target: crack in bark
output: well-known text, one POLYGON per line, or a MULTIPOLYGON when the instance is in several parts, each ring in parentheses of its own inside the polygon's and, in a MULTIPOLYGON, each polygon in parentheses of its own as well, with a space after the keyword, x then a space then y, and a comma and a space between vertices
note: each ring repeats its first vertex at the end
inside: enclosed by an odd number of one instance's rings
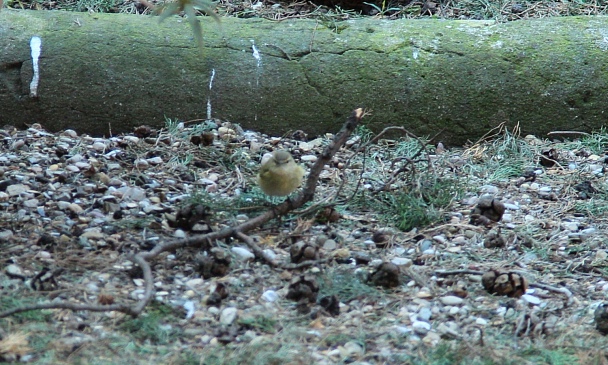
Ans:
POLYGON ((465 53, 453 50, 445 49, 446 48, 439 49, 435 49, 432 47, 426 47, 416 43, 416 42, 412 41, 411 46, 415 47, 425 52, 437 55, 450 54, 454 54, 459 56, 463 56, 467 55, 465 53))

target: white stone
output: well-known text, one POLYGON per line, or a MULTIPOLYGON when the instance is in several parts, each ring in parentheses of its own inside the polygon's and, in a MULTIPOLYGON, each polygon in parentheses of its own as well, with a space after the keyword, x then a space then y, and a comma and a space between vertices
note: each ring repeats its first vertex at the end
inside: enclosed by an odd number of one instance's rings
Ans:
POLYGON ((446 244, 447 243, 447 239, 442 235, 432 236, 433 240, 434 240, 442 244, 446 244))
POLYGON ((363 356, 365 351, 364 351, 363 347, 356 342, 352 341, 349 341, 344 344, 344 346, 340 348, 341 350, 341 355, 345 358, 350 358, 352 357, 357 358, 363 356))
POLYGON ((476 324, 482 326, 486 326, 488 322, 486 319, 482 318, 477 318, 475 321, 476 324))
POLYGON ((193 317, 195 312, 195 303, 192 301, 187 301, 183 304, 183 308, 187 311, 186 315, 186 319, 189 319, 193 317))
POLYGON ((27 208, 35 208, 37 207, 39 203, 38 199, 30 199, 23 202, 23 206, 27 208))
POLYGON ((139 287, 143 286, 144 284, 144 280, 142 279, 133 279, 134 284, 139 287))
POLYGON ((134 201, 139 201, 143 200, 146 196, 146 194, 144 190, 140 188, 136 187, 124 187, 119 189, 118 189, 122 194, 123 199, 130 199, 134 201))
POLYGON ((98 285, 92 282, 90 282, 86 284, 86 288, 88 292, 92 293, 96 293, 100 290, 98 285))
POLYGON ((241 247, 232 247, 231 251, 238 256, 238 258, 245 261, 254 259, 256 257, 255 256, 252 252, 245 248, 241 247))
POLYGON ((427 307, 424 307, 420 309, 417 315, 417 319, 421 321, 428 322, 429 322, 430 319, 432 315, 432 313, 431 309, 427 307))
POLYGON ((223 325, 229 325, 233 323, 237 316, 237 308, 232 307, 228 307, 223 310, 222 311, 220 315, 220 323, 223 325))
POLYGON ((591 227, 591 228, 584 229, 580 231, 580 234, 586 237, 587 236, 589 236, 595 233, 596 233, 597 230, 595 228, 591 227))
POLYGON ((148 168, 149 164, 145 159, 137 159, 134 162, 134 164, 137 168, 142 169, 148 168))
POLYGON ((123 139, 128 142, 134 143, 138 143, 139 142, 139 138, 135 136, 124 136, 123 139))
POLYGON ((408 258, 396 257, 391 260, 391 261, 394 265, 408 267, 412 265, 413 263, 414 262, 410 259, 408 258))
POLYGON ((17 265, 13 264, 9 264, 6 268, 5 270, 7 274, 14 276, 20 277, 24 277, 24 274, 21 268, 17 265))
POLYGON ((163 162, 162 158, 158 156, 147 159, 146 161, 151 164, 154 165, 162 164, 163 162))
POLYGON ((73 164, 82 160, 83 160, 84 157, 80 154, 76 154, 66 160, 67 163, 72 164, 73 164))
POLYGON ((185 285, 190 288, 196 289, 196 287, 200 286, 204 283, 204 279, 200 278, 194 278, 196 279, 191 279, 185 282, 185 285))
POLYGON ((524 294, 523 296, 522 294, 522 299, 530 304, 535 305, 539 305, 541 302, 540 298, 528 294, 524 294))
POLYGON ((266 257, 267 258, 271 260, 275 260, 277 256, 275 252, 271 249, 267 249, 263 250, 263 252, 266 257))
POLYGON ((431 328, 431 324, 423 321, 414 321, 412 324, 413 331, 418 334, 420 335, 424 335, 428 333, 429 332, 431 328))
POLYGON ((88 238, 91 239, 100 239, 105 237, 105 235, 101 232, 101 228, 95 227, 90 229, 89 229, 82 233, 81 236, 82 237, 88 238))
POLYGON ((563 229, 571 231, 577 231, 579 227, 578 223, 576 222, 563 222, 561 225, 563 229))
POLYGON ((77 132, 71 129, 67 129, 63 131, 63 134, 67 136, 72 138, 76 138, 78 136, 77 132))
POLYGON ((104 151, 106 147, 106 145, 102 142, 96 142, 92 144, 93 149, 94 149, 98 151, 104 151))
POLYGON ((29 186, 22 184, 13 184, 15 185, 10 185, 6 188, 6 192, 11 196, 17 196, 29 190, 29 186))
POLYGON ((272 290, 268 290, 264 292, 261 297, 265 300, 269 302, 275 302, 279 297, 276 291, 272 290))
POLYGON ((316 162, 318 158, 314 155, 305 155, 301 157, 301 161, 306 162, 316 162))
POLYGON ((450 296, 441 297, 440 300, 444 305, 461 305, 464 300, 461 298, 456 296, 448 295, 450 296))
POLYGON ((83 208, 79 206, 79 205, 75 203, 71 203, 70 205, 69 203, 68 209, 77 214, 81 213, 83 210, 83 208))

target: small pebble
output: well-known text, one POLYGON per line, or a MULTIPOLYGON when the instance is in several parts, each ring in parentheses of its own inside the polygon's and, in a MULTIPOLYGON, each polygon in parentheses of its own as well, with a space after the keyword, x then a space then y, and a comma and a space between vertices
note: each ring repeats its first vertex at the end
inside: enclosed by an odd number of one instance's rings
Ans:
POLYGON ((422 307, 419 311, 417 315, 418 320, 422 321, 429 322, 430 318, 431 318, 432 312, 430 308, 426 307, 422 307))
POLYGON ((363 347, 358 343, 354 341, 348 341, 342 347, 343 351, 340 351, 341 354, 343 358, 358 358, 364 355, 365 352, 363 347))
POLYGON ((317 156, 313 155, 305 155, 300 158, 302 162, 316 162, 318 158, 317 156))
POLYGON ((239 247, 232 247, 231 250, 234 253, 238 256, 238 258, 245 261, 254 259, 256 257, 255 256, 252 252, 245 248, 239 247))
POLYGON ((464 299, 456 296, 448 295, 450 296, 445 296, 440 298, 440 301, 445 305, 458 305, 463 303, 464 299))
POLYGON ((476 324, 482 326, 486 326, 488 322, 486 319, 482 318, 477 318, 475 321, 476 324))
POLYGON ((431 324, 428 323, 423 321, 414 321, 412 324, 412 328, 414 332, 420 335, 424 335, 428 333, 429 332, 431 328, 431 324))
POLYGON ((527 294, 523 294, 521 298, 528 303, 532 305, 539 305, 541 302, 540 298, 537 297, 532 295, 527 294))
POLYGON ((265 300, 269 302, 275 302, 278 298, 279 297, 275 290, 268 290, 264 292, 261 297, 265 300))
POLYGON ((238 311, 237 308, 232 307, 228 307, 223 310, 222 311, 220 315, 220 323, 223 325, 227 326, 233 323, 237 316, 238 311))
POLYGON ((414 262, 410 259, 408 258, 396 257, 392 259, 391 258, 391 263, 396 264, 394 265, 408 267, 412 265, 413 263, 414 262))

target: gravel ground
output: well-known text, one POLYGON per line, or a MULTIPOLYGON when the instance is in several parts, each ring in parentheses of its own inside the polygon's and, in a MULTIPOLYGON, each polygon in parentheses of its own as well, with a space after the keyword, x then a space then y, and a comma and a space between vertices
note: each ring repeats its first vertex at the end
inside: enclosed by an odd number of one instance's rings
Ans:
MULTIPOLYGON (((451 150, 413 138, 369 140, 370 135, 360 129, 322 170, 314 203, 248 232, 253 245, 264 251, 263 259, 243 240, 225 239, 163 253, 151 261, 154 289, 153 302, 135 319, 117 311, 74 311, 58 309, 19 313, 0 320, 0 360, 36 363, 160 363, 359 364, 452 363, 562 363, 604 361, 605 339, 595 327, 594 313, 608 292, 606 276, 605 169, 605 135, 593 134, 573 142, 542 140, 532 136, 519 138, 503 130, 467 148, 451 150), (391 203, 390 197, 423 192, 429 182, 449 181, 449 187, 434 195, 448 195, 448 204, 432 204, 434 196, 426 196, 423 210, 437 218, 405 231, 398 230, 415 220, 414 206, 391 203)), ((130 135, 96 138, 68 130, 53 135, 35 124, 26 130, 3 128, 0 161, 0 311, 35 303, 132 304, 143 297, 146 282, 129 254, 150 250, 157 245, 238 224, 274 209, 254 181, 262 154, 281 148, 291 151, 295 159, 308 171, 334 135, 310 139, 298 131, 284 138, 273 138, 213 120, 202 124, 172 123, 159 132, 143 126, 130 135)), ((599 306, 597 325, 601 330, 604 320, 599 306)))

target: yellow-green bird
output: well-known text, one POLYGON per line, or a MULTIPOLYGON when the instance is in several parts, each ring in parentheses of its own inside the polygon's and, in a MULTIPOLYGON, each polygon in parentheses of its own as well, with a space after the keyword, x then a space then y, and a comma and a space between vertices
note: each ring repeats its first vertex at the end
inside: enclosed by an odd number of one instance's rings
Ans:
POLYGON ((296 163, 290 153, 284 150, 278 150, 273 152, 272 156, 263 162, 257 177, 258 184, 265 193, 270 196, 286 196, 293 192, 301 185, 305 171, 301 166, 296 163))

